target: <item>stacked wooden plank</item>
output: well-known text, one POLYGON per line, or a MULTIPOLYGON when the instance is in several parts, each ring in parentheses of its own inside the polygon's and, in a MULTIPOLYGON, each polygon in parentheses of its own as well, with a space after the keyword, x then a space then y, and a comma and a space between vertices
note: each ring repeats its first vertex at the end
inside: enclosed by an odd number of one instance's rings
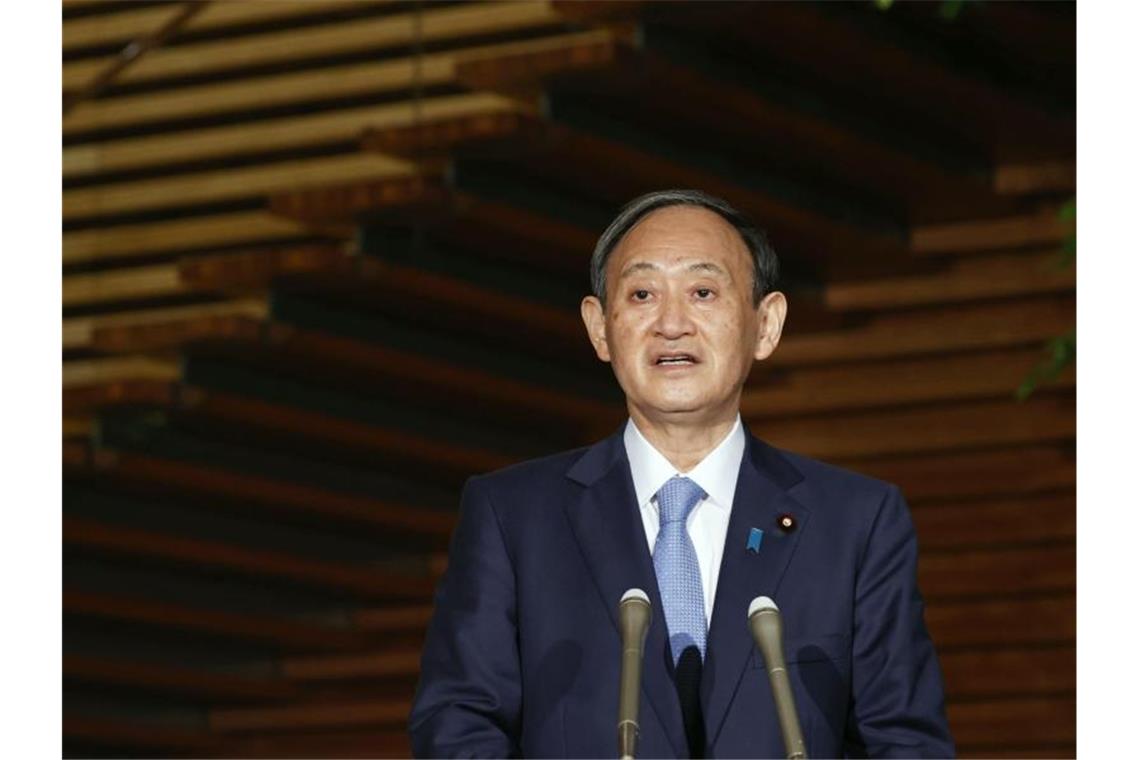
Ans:
MULTIPOLYGON (((897 482, 909 497, 920 540, 929 625, 944 659, 952 724, 962 755, 1072 755, 1075 734, 1074 373, 1071 369, 1020 404, 1012 392, 1041 358, 1041 345, 1074 325, 1074 272, 1054 262, 1070 227, 1056 213, 1072 190, 1072 114, 1056 78, 1021 77, 1002 44, 1024 26, 1006 10, 963 18, 982 39, 932 23, 932 10, 769 4, 279 2, 206 4, 187 15, 182 3, 72 3, 64 2, 64 348, 65 742, 68 753, 191 754, 201 756, 407 755, 403 729, 418 668, 418 650, 464 477, 606 436, 623 420, 619 391, 590 351, 575 314, 594 238, 623 201, 644 190, 691 185, 724 195, 767 226, 784 262, 792 315, 780 350, 748 383, 742 409, 753 430, 774 443, 897 482), (163 29, 164 40, 107 80, 119 51, 163 29), (1003 60, 1005 81, 987 81, 960 60, 1003 60)), ((1072 21, 1062 10, 1027 6, 1055 48, 1048 65, 1065 70, 1072 21)))

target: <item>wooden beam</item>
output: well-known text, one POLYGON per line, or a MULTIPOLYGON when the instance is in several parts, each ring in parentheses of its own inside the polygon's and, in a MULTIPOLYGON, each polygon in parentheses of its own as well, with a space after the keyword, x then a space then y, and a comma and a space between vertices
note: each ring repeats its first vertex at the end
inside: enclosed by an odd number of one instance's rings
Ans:
POLYGON ((91 416, 69 415, 65 413, 61 426, 61 431, 63 439, 87 439, 91 437, 96 429, 96 422, 91 416))
POLYGON ((377 568, 358 567, 308 559, 283 553, 251 549, 221 542, 175 536, 144 530, 114 526, 76 517, 63 517, 63 541, 65 546, 123 557, 208 569, 213 571, 257 577, 338 591, 372 599, 420 599, 431 596, 436 580, 428 575, 397 574, 377 568))
POLYGON ((398 209, 402 211, 441 207, 449 201, 449 192, 440 176, 417 175, 380 179, 301 190, 281 190, 270 197, 268 206, 274 212, 302 224, 354 224, 358 216, 398 209))
POLYGON ((62 734, 65 741, 80 742, 110 748, 120 753, 124 747, 145 755, 175 752, 196 756, 204 756, 217 750, 219 738, 204 731, 163 726, 146 725, 100 715, 93 717, 65 713, 62 723, 62 734))
POLYGON ((558 271, 581 271, 583 251, 592 249, 598 232, 540 211, 523 208, 455 189, 440 176, 392 179, 277 193, 270 200, 270 209, 301 224, 343 226, 353 225, 360 217, 405 225, 415 218, 425 220, 444 241, 466 250, 477 249, 535 264, 534 251, 542 252, 540 265, 558 271))
POLYGON ((910 510, 923 552, 1000 544, 1054 542, 1076 539, 1076 496, 1070 489, 1062 492, 1010 498, 994 498, 972 501, 952 501, 947 503, 927 504, 910 510))
POLYGON ((317 757, 360 758, 405 758, 412 755, 407 730, 365 730, 304 732, 296 731, 265 735, 219 735, 208 732, 142 724, 104 716, 86 717, 68 714, 63 719, 63 734, 65 742, 77 742, 86 747, 93 745, 107 749, 113 755, 124 754, 124 748, 149 756, 180 754, 199 757, 280 759, 293 758, 300 760, 317 757))
POLYGON ((82 592, 65 589, 63 593, 63 615, 110 620, 125 624, 178 630, 190 633, 276 646, 295 651, 330 651, 358 649, 368 645, 369 637, 355 630, 239 613, 224 612, 198 607, 189 607, 168 602, 116 595, 82 592))
POLYGON ((1020 746, 1028 743, 1025 738, 1032 737, 1032 742, 1046 744, 1076 741, 1076 695, 1067 695, 1003 700, 951 703, 947 705, 947 715, 956 745, 965 750, 972 746, 989 749, 999 746, 1020 746))
POLYGON ((507 49, 476 51, 464 54, 455 64, 456 77, 470 89, 512 92, 522 89, 531 89, 542 78, 568 71, 589 70, 610 66, 619 60, 627 60, 637 31, 631 24, 618 24, 594 30, 574 40, 571 45, 535 44, 507 49))
POLYGON ((87 178, 97 180, 100 174, 168 166, 271 151, 298 150, 307 146, 353 143, 365 129, 414 124, 423 119, 445 118, 457 115, 507 113, 526 107, 519 102, 488 93, 475 93, 428 98, 414 103, 409 101, 258 121, 218 127, 201 128, 188 133, 164 134, 65 147, 63 151, 64 179, 87 178))
POLYGON ((74 139, 93 132, 163 125, 185 134, 178 124, 182 120, 225 114, 239 114, 246 110, 277 108, 329 98, 355 98, 405 92, 416 86, 431 88, 454 83, 453 54, 426 55, 419 61, 408 59, 349 65, 230 81, 223 81, 82 103, 66 115, 63 122, 64 136, 74 139))
POLYGON ((151 456, 123 450, 99 449, 81 471, 99 475, 145 491, 174 492, 185 495, 195 495, 242 505, 256 505, 262 509, 280 510, 284 513, 343 521, 360 527, 399 533, 430 546, 444 546, 455 523, 455 514, 401 504, 369 497, 229 470, 216 469, 206 465, 151 456))
MULTIPOLYGON (((692 130, 779 146, 782 150, 816 166, 828 166, 857 186, 901 201, 928 196, 967 198, 988 195, 984 181, 924 159, 892 144, 888 137, 878 139, 840 125, 841 119, 827 118, 790 105, 764 93, 750 81, 733 81, 733 73, 749 77, 749 71, 729 72, 720 64, 702 65, 702 55, 692 47, 679 57, 675 38, 659 43, 660 29, 640 25, 613 25, 613 37, 584 43, 577 50, 541 51, 469 60, 457 65, 457 76, 470 87, 509 93, 535 89, 547 85, 592 90, 604 87, 637 108, 650 109, 672 123, 688 124, 692 130)), ((565 3, 565 8, 588 5, 584 3, 565 3)))
POLYGON ((1004 302, 979 304, 952 304, 874 313, 854 326, 816 331, 798 327, 796 299, 791 298, 788 323, 778 349, 769 360, 776 367, 851 361, 864 361, 913 355, 1040 345, 1074 327, 1076 316, 1075 297, 1069 295, 1018 299, 1004 302))
POLYGON ((178 362, 174 360, 134 356, 68 361, 63 364, 62 375, 64 388, 85 385, 99 384, 127 380, 148 380, 169 381, 178 377, 180 370, 178 362))
POLYGON ((1076 757, 1077 749, 1075 740, 1067 742, 1048 742, 1016 746, 1004 745, 999 747, 989 746, 980 746, 967 747, 963 753, 960 748, 956 747, 957 756, 965 760, 997 760, 1001 759, 1018 760, 1026 760, 1036 758, 1046 759, 1076 757))
POLYGON ((1013 401, 984 401, 941 405, 935 408, 902 409, 784 420, 749 420, 758 435, 777 446, 822 459, 881 456, 982 448, 1072 440, 1077 432, 1074 399, 1041 396, 1024 403, 1013 401))
POLYGON ((123 270, 113 270, 94 274, 64 275, 62 290, 62 303, 65 308, 91 305, 96 303, 145 300, 183 295, 196 290, 181 281, 177 266, 163 265, 139 267, 123 270))
POLYGON ((640 145, 517 112, 489 119, 478 115, 443 119, 422 130, 419 126, 366 133, 363 143, 366 149, 412 153, 421 149, 435 155, 486 142, 508 143, 530 177, 539 177, 589 195, 598 193, 597 177, 605 176, 610 166, 623 166, 623 171, 611 177, 602 192, 614 205, 658 187, 699 187, 715 195, 730 198, 743 211, 764 221, 773 236, 816 260, 825 262, 841 250, 845 258, 868 259, 902 257, 902 245, 889 237, 873 234, 757 186, 744 185, 733 178, 672 156, 644 149, 640 145))
POLYGON ((99 62, 101 66, 84 83, 64 88, 63 113, 68 113, 79 103, 95 98, 121 78, 124 72, 136 66, 151 51, 162 47, 170 37, 177 35, 187 22, 207 7, 205 3, 183 3, 176 6, 172 15, 161 24, 134 39, 115 56, 108 60, 99 62))
POLYGON ((1075 453, 1064 446, 1029 444, 1024 446, 997 448, 975 452, 907 453, 866 460, 839 460, 839 464, 853 468, 868 475, 899 485, 912 504, 934 500, 946 500, 1020 494, 1032 494, 1070 488, 1076 484, 1075 453))
POLYGON ((102 407, 111 407, 126 403, 130 406, 162 406, 173 403, 178 397, 179 384, 155 379, 127 379, 127 381, 114 381, 107 383, 96 383, 66 387, 63 400, 64 414, 91 414, 102 407))
POLYGON ((388 649, 340 655, 326 655, 288 658, 281 663, 281 674, 284 679, 296 682, 327 682, 392 678, 416 678, 420 671, 420 649, 414 648, 388 649))
MULTIPOLYGON (((887 22, 871 18, 866 26, 851 19, 865 9, 819 6, 807 4, 725 4, 723 13, 709 14, 698 5, 678 3, 667 6, 671 25, 705 32, 724 45, 734 45, 762 52, 768 59, 823 79, 837 89, 868 101, 872 107, 906 103, 908 112, 921 115, 926 123, 942 125, 944 133, 993 151, 999 161, 1061 155, 1074 149, 1075 123, 1072 118, 1046 110, 980 78, 948 65, 923 49, 919 38, 894 35, 887 22)), ((880 118, 888 119, 894 116, 889 111, 880 118)))
POLYGON ((429 605, 374 608, 357 609, 352 613, 352 623, 355 628, 365 631, 389 635, 402 632, 420 632, 425 631, 434 609, 429 605))
POLYGON ((63 407, 71 413, 91 412, 105 406, 120 405, 154 405, 199 420, 212 422, 273 438, 277 442, 304 441, 308 448, 317 443, 341 452, 363 453, 389 461, 395 461, 467 475, 499 469, 517 461, 514 457, 481 448, 461 445, 416 434, 394 426, 368 424, 293 407, 187 385, 144 381, 72 388, 64 392, 63 407))
POLYGON ((354 153, 329 157, 298 159, 268 165, 208 171, 185 176, 133 181, 66 191, 63 195, 63 213, 66 220, 88 219, 245 198, 256 198, 288 188, 301 188, 372 179, 407 176, 414 172, 414 167, 407 162, 377 155, 359 155, 354 153))
POLYGON ((187 286, 207 290, 223 290, 234 292, 266 288, 277 278, 293 276, 311 277, 328 274, 353 273, 355 262, 340 245, 310 245, 271 248, 208 256, 194 256, 180 259, 177 265, 179 277, 187 286))
MULTIPOLYGON (((197 293, 203 294, 237 293, 267 288, 276 278, 324 273, 352 273, 354 263, 339 246, 296 246, 187 258, 173 264, 114 269, 93 274, 64 275, 63 302, 65 308, 137 300, 148 301, 197 293)), ((203 317, 247 312, 243 310, 198 308, 184 314, 203 317)), ((103 322, 103 329, 145 324, 147 319, 103 322)))
POLYGON ((71 654, 64 652, 62 670, 64 680, 90 683, 112 688, 127 688, 154 693, 178 695, 201 699, 227 701, 278 701, 297 698, 302 692, 295 684, 281 678, 253 677, 169 664, 127 660, 115 658, 71 654))
POLYGON ((365 452, 392 462, 403 462, 432 467, 438 472, 447 471, 467 475, 497 470, 516 462, 516 457, 484 449, 453 444, 392 427, 380 427, 246 398, 191 388, 182 393, 183 402, 191 414, 281 437, 297 436, 312 444, 317 443, 343 451, 365 452))
POLYGON ((351 255, 336 246, 298 246, 185 259, 179 262, 180 278, 189 286, 207 290, 243 291, 265 288, 280 278, 290 277, 289 286, 319 292, 334 293, 344 298, 356 297, 365 306, 380 299, 410 316, 433 308, 431 317, 449 325, 470 325, 472 321, 513 325, 513 338, 530 339, 536 346, 554 341, 564 344, 583 340, 584 334, 576 314, 531 300, 371 255, 351 255))
MULTIPOLYGON (((1039 348, 957 355, 811 368, 799 368, 784 372, 754 373, 741 399, 741 411, 744 416, 757 419, 829 411, 839 411, 940 401, 959 401, 977 398, 1009 398, 1032 369, 1048 356, 1039 348)), ((1075 387, 1075 368, 1069 368, 1050 387, 1075 387)))
POLYGON ((466 239, 492 245, 489 249, 559 272, 582 272, 583 253, 593 249, 599 230, 534 210, 519 207, 506 202, 479 197, 476 193, 459 192, 454 195, 455 208, 459 218, 458 223, 445 233, 451 240, 460 241, 466 239), (500 240, 504 248, 495 249, 500 240))
POLYGON ((120 405, 161 406, 175 403, 180 385, 168 381, 140 379, 141 380, 117 380, 102 384, 96 383, 65 388, 63 392, 63 407, 65 414, 92 413, 103 407, 120 405))
MULTIPOLYGON (((276 21, 289 21, 350 8, 358 8, 370 5, 378 7, 384 3, 365 3, 360 0, 325 0, 317 6, 307 0, 277 0, 271 3, 211 3, 183 28, 183 33, 222 29, 235 26, 276 21)), ((124 44, 160 25, 169 15, 170 10, 167 5, 134 9, 132 4, 123 3, 118 6, 118 12, 64 20, 62 31, 64 51, 80 48, 124 44)))
MULTIPOLYGON (((284 371, 323 378, 346 378, 354 384, 367 384, 371 387, 405 388, 419 396, 434 394, 501 410, 501 414, 514 419, 532 419, 536 413, 582 432, 588 441, 609 433, 620 422, 625 410, 617 404, 587 398, 416 353, 273 322, 261 322, 231 318, 109 328, 94 334, 92 348, 110 353, 133 353, 177 350, 187 343, 200 341, 227 342, 230 348, 248 358, 255 352, 284 371)), ((135 379, 125 370, 111 379, 135 379)))
POLYGON ((587 23, 594 24, 612 21, 618 19, 626 19, 638 16, 652 5, 648 0, 610 0, 606 2, 580 2, 580 0, 552 0, 554 9, 567 18, 579 23, 587 23))
POLYGON ((1073 644, 1076 640, 1076 602, 1074 593, 1065 593, 1021 598, 955 600, 951 601, 933 600, 927 607, 925 615, 932 638, 941 654, 950 650, 977 647, 1012 647, 1026 645, 1038 645, 1073 644))
MULTIPOLYGON (((106 354, 159 353, 173 353, 193 345, 230 346, 247 346, 254 349, 261 348, 269 339, 267 332, 274 323, 230 315, 219 315, 187 320, 165 321, 156 323, 105 327, 92 335, 91 350, 106 354)), ((125 373, 112 379, 119 380, 146 380, 145 376, 132 377, 125 373)))
POLYGON ((277 734, 241 734, 219 737, 218 750, 214 756, 220 758, 263 758, 267 760, 280 760, 287 757, 302 760, 317 757, 358 758, 365 760, 373 758, 407 758, 413 756, 407 728, 375 729, 366 726, 358 729, 303 731, 289 731, 277 734))
POLYGON ((922 553, 919 558, 919 585, 927 599, 1059 592, 1076 590, 1076 549, 1074 544, 1059 546, 967 550, 948 553, 922 553))
POLYGON ((1057 207, 1048 207, 1037 213, 997 219, 976 220, 924 226, 913 229, 910 236, 911 249, 914 253, 931 256, 937 255, 971 253, 1004 249, 1059 244, 1068 236, 1075 233, 1075 222, 1061 219, 1057 207))
POLYGON ((211 731, 222 733, 292 730, 352 726, 405 726, 411 703, 405 699, 373 700, 344 701, 294 706, 255 708, 220 708, 209 711, 209 725, 211 731))
POLYGON ((931 274, 908 275, 870 280, 832 283, 825 287, 824 301, 831 308, 843 311, 890 309, 937 304, 943 304, 1066 292, 1075 289, 1076 277, 1074 268, 1062 266, 1057 251, 1035 251, 1030 253, 991 255, 954 260, 944 271, 931 274))
POLYGON ((459 85, 454 71, 458 62, 484 56, 509 55, 522 50, 572 48, 610 34, 605 29, 547 36, 533 40, 493 44, 399 59, 325 67, 316 70, 267 75, 234 81, 226 80, 82 103, 64 117, 64 137, 73 137, 93 132, 161 124, 175 124, 180 120, 225 114, 242 114, 250 111, 339 99, 357 98, 409 91, 416 87, 435 88, 459 85))
POLYGON ((1025 164, 1003 164, 994 169, 993 184, 995 192, 1004 195, 1026 195, 1051 193, 1076 192, 1076 165, 1071 161, 1054 161, 1025 164))
MULTIPOLYGON (((419 40, 424 43, 450 41, 478 35, 538 28, 557 28, 563 21, 546 0, 532 3, 495 2, 447 7, 393 16, 328 23, 313 27, 242 36, 218 41, 207 41, 156 50, 124 74, 122 83, 137 83, 192 76, 202 76, 247 67, 271 65, 357 51, 399 47, 419 40)), ((69 90, 83 86, 100 68, 102 61, 79 61, 63 65, 62 86, 69 90)))
POLYGON ((94 334, 98 331, 111 328, 137 326, 180 320, 220 317, 240 317, 250 319, 266 319, 269 314, 269 307, 265 297, 254 297, 222 302, 120 312, 102 315, 71 318, 63 320, 63 350, 92 348, 94 334))
POLYGON ((482 113, 442 115, 435 118, 426 118, 417 123, 385 125, 376 125, 363 131, 360 142, 362 148, 367 151, 408 158, 420 155, 447 155, 455 151, 489 143, 519 152, 532 150, 534 145, 550 141, 551 125, 534 113, 525 114, 517 110, 482 113))
POLYGON ((1044 694, 1073 693, 1076 689, 1076 651, 1071 644, 1041 648, 1025 649, 1021 648, 974 651, 954 651, 940 654, 940 664, 945 675, 947 699, 952 702, 989 697, 1034 696, 1044 694))
POLYGON ((63 265, 126 260, 194 249, 209 249, 224 245, 270 242, 276 243, 314 234, 293 222, 268 212, 257 211, 210 215, 63 233, 63 265))

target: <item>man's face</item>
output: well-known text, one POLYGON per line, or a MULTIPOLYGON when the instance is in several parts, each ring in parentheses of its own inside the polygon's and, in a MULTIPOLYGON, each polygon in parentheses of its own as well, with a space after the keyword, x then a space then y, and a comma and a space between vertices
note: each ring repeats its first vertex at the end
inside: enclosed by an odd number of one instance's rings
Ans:
POLYGON ((770 293, 758 307, 752 305, 753 269, 750 253, 737 231, 718 214, 697 206, 671 206, 651 212, 635 225, 612 252, 606 265, 606 308, 591 296, 583 300, 582 314, 599 359, 611 362, 632 414, 660 422, 716 422, 734 417, 738 409, 741 390, 754 360, 768 357, 778 342, 786 306, 782 293, 770 293))

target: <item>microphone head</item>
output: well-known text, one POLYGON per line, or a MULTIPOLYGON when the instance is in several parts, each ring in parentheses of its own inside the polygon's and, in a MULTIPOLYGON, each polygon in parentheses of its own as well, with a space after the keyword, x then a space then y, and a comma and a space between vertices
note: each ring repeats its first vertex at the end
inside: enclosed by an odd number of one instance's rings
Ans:
POLYGON ((620 599, 619 605, 623 604, 629 600, 634 599, 642 601, 647 604, 651 604, 649 598, 645 591, 635 587, 627 590, 620 599))
POLYGON ((778 607, 770 597, 764 596, 759 596, 752 600, 748 609, 748 616, 749 620, 756 613, 770 610, 778 612, 778 607))
POLYGON ((647 594, 640 588, 631 588, 624 593, 618 606, 619 625, 623 642, 636 642, 638 647, 643 646, 650 625, 652 614, 652 606, 647 594))

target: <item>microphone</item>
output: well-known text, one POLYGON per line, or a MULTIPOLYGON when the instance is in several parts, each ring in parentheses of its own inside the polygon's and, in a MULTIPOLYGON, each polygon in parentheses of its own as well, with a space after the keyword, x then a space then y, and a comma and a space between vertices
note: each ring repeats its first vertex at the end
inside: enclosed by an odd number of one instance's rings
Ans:
POLYGON ((748 611, 748 621, 753 638, 763 654, 766 663, 788 760, 801 760, 807 757, 793 694, 785 665, 782 636, 782 625, 778 607, 770 597, 760 596, 751 601, 748 611))
POLYGON ((639 728, 638 719, 641 677, 644 647, 651 618, 651 605, 648 595, 640 588, 631 588, 624 593, 619 603, 619 615, 622 644, 621 671, 619 691, 618 720, 617 724, 619 756, 623 760, 631 760, 635 757, 639 728))

